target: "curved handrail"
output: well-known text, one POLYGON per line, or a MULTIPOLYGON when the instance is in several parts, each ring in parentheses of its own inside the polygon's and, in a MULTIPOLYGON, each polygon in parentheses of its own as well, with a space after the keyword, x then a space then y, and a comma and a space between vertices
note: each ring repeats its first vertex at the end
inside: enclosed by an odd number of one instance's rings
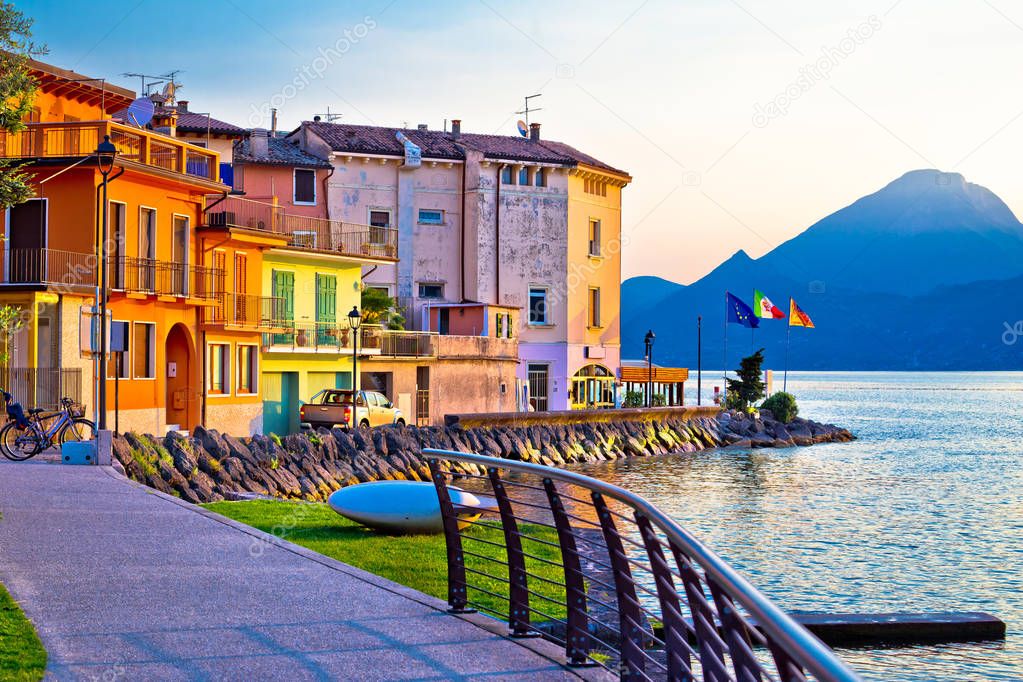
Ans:
POLYGON ((820 680, 830 682, 859 682, 860 678, 824 643, 776 605, 722 558, 698 540, 664 512, 644 498, 623 488, 582 474, 537 464, 476 454, 429 448, 423 448, 423 456, 476 464, 486 467, 498 466, 503 469, 536 475, 589 489, 617 500, 642 513, 671 541, 675 543, 710 576, 715 580, 728 595, 755 617, 759 627, 797 663, 820 680))

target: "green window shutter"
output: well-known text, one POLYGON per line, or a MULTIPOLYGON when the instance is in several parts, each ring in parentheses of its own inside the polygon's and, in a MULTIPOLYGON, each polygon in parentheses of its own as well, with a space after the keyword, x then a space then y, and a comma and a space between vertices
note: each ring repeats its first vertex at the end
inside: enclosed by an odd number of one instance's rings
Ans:
POLYGON ((336 323, 337 296, 337 278, 333 275, 328 275, 316 274, 316 318, 318 322, 325 323, 336 323))
POLYGON ((286 321, 294 321, 294 272, 278 271, 274 270, 272 274, 273 282, 274 297, 284 298, 285 314, 286 321))

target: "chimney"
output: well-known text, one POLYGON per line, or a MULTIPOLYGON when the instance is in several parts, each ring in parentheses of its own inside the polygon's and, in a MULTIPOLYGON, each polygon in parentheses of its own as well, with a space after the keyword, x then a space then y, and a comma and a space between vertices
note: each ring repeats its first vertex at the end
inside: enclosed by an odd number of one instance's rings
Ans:
POLYGON ((277 132, 277 120, 278 110, 275 108, 271 108, 271 136, 276 138, 277 132))
POLYGON ((250 132, 250 156, 254 158, 265 158, 269 155, 268 146, 268 132, 266 129, 256 128, 250 132))
POLYGON ((189 101, 185 100, 179 100, 177 103, 177 108, 180 113, 188 113, 188 109, 189 101))
POLYGON ((530 141, 534 142, 538 142, 540 139, 540 131, 541 123, 531 123, 529 127, 530 129, 530 141))
POLYGON ((459 139, 460 135, 460 129, 461 119, 452 119, 451 124, 451 139, 455 140, 459 139))
POLYGON ((418 124, 418 126, 417 127, 419 131, 427 131, 428 129, 428 124, 418 124))

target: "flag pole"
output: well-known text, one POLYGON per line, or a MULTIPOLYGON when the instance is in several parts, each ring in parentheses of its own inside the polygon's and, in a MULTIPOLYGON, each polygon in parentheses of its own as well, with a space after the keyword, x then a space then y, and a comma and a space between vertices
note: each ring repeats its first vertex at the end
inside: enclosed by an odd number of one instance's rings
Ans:
POLYGON ((727 384, 727 340, 728 318, 728 294, 726 290, 725 304, 724 327, 724 339, 723 346, 724 344, 723 366, 724 370, 722 390, 722 395, 723 397, 727 384))
MULTIPOLYGON (((791 331, 791 324, 787 324, 786 346, 785 359, 785 363, 783 379, 783 392, 787 392, 787 375, 788 367, 789 347, 791 331)), ((791 321, 788 319, 787 323, 791 321)))

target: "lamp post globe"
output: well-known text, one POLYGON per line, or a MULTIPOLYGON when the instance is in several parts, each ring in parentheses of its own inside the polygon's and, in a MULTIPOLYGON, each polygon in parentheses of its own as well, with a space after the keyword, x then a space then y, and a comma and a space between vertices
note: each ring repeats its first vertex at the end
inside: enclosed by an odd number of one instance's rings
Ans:
POLYGON ((112 170, 118 151, 116 147, 110 140, 109 135, 105 135, 103 141, 99 143, 95 152, 98 160, 99 169, 105 180, 112 170))
POLYGON ((655 338, 655 333, 649 329, 644 338, 648 368, 648 378, 646 396, 646 407, 652 407, 652 393, 653 389, 652 372, 652 350, 655 338))

